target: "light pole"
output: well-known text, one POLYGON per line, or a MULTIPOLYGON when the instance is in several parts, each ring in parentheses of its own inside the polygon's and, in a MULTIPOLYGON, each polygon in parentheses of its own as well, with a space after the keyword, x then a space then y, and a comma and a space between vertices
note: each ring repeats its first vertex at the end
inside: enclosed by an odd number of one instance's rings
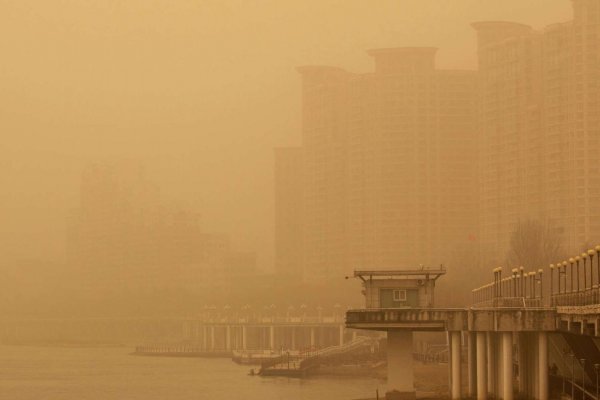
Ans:
POLYGON ((591 249, 590 248, 587 252, 588 255, 590 259, 590 289, 592 289, 594 284, 594 275, 593 260, 595 253, 595 251, 591 249))
POLYGON ((540 300, 540 306, 543 306, 543 269, 540 268, 538 271, 538 280, 540 287, 540 292, 539 296, 540 300))
POLYGON ((577 256, 574 258, 576 263, 577 268, 576 273, 577 277, 576 282, 576 291, 579 292, 580 290, 580 256, 577 256))
POLYGON ((585 292, 587 289, 587 253, 585 252, 583 253, 582 253, 581 257, 583 265, 583 281, 584 279, 583 288, 585 292))
POLYGON ((573 289, 574 278, 573 280, 574 272, 574 262, 575 262, 574 258, 571 258, 567 261, 569 261, 570 267, 570 285, 569 283, 570 288, 570 292, 572 293, 574 288, 573 289))
POLYGON ((564 284, 564 289, 563 293, 566 294, 567 292, 567 265, 568 265, 567 261, 563 261, 562 265, 563 265, 564 284))
POLYGON ((598 245, 595 247, 597 262, 597 274, 598 284, 600 287, 600 245, 598 245))
MULTIPOLYGON (((553 284, 554 268, 554 264, 550 264, 550 305, 552 308, 553 304, 553 299, 554 295, 553 290, 553 284)), ((560 278, 560 273, 559 276, 560 278)))

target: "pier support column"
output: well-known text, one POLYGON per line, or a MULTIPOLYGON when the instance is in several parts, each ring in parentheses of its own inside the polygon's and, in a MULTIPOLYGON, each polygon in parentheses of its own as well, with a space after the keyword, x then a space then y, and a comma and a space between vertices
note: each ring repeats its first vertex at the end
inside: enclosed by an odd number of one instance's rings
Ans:
POLYGON ((270 327, 270 348, 273 352, 275 349, 275 327, 276 326, 272 325, 270 327))
POLYGON ((529 392, 528 372, 529 368, 527 360, 527 346, 528 338, 526 332, 518 332, 518 370, 519 388, 518 386, 519 393, 522 397, 526 397, 529 392))
POLYGON ((456 400, 461 400, 461 350, 462 345, 461 340, 461 331, 451 331, 449 334, 449 345, 450 347, 449 351, 450 357, 449 363, 450 369, 451 391, 451 399, 456 400))
POLYGON ((477 377, 477 400, 486 400, 488 391, 487 384, 487 353, 486 332, 476 332, 476 359, 477 369, 476 373, 477 377))
POLYGON ((467 332, 467 351, 468 383, 468 397, 475 397, 477 392, 476 389, 477 385, 476 354, 476 332, 467 332))
POLYGON ((403 399, 411 400, 416 398, 414 385, 413 366, 413 335, 412 331, 406 330, 387 330, 387 360, 388 364, 387 369, 388 373, 387 386, 389 392, 393 391, 397 391, 401 393, 403 399))
POLYGON ((513 400, 513 365, 512 332, 504 332, 501 334, 502 340, 502 368, 503 388, 502 395, 504 400, 513 400))
POLYGON ((496 377, 496 366, 495 347, 496 349, 495 341, 496 337, 494 332, 486 332, 487 356, 487 384, 488 394, 494 395, 496 391, 495 385, 496 377))
POLYGON ((228 325, 226 328, 226 349, 227 351, 231 351, 232 350, 231 339, 231 326, 228 325))
POLYGON ((539 395, 539 400, 548 400, 549 393, 548 370, 548 332, 538 332, 538 373, 539 375, 538 379, 539 387, 538 391, 539 395))
POLYGON ((247 350, 247 330, 246 326, 242 326, 242 350, 247 350))

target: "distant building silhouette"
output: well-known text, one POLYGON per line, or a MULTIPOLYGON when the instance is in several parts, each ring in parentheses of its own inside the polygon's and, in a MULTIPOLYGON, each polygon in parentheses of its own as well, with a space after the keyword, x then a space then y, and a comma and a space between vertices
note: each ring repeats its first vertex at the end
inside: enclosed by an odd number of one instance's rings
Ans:
MULTIPOLYGON (((439 70, 435 68, 435 48, 395 48, 368 51, 375 61, 375 72, 362 74, 350 73, 338 68, 314 66, 301 67, 303 94, 302 109, 303 199, 301 229, 303 233, 303 272, 305 280, 317 281, 339 279, 353 268, 391 268, 399 266, 442 263, 458 248, 470 245, 477 226, 476 199, 476 76, 474 71, 439 70)), ((276 238, 278 247, 290 239, 276 238)))
POLYGON ((69 224, 67 245, 69 262, 76 274, 80 274, 91 290, 106 290, 116 292, 142 292, 186 290, 197 294, 200 288, 210 287, 215 290, 231 284, 239 277, 248 276, 256 272, 256 257, 254 253, 242 253, 233 250, 228 235, 202 232, 198 215, 187 210, 164 206, 160 199, 158 188, 147 180, 141 167, 122 163, 115 164, 92 165, 85 169, 82 178, 80 207, 73 212, 69 224))
POLYGON ((306 66, 298 69, 302 76, 302 146, 293 153, 278 152, 276 166, 276 194, 302 197, 302 208, 295 202, 276 201, 276 253, 289 261, 278 263, 278 270, 301 269, 305 280, 336 280, 353 268, 387 268, 425 264, 432 265, 482 255, 487 262, 505 263, 511 235, 520 220, 538 220, 551 226, 560 237, 566 252, 579 251, 581 243, 596 244, 600 239, 600 2, 596 0, 573 0, 574 18, 569 22, 551 25, 539 32, 524 24, 500 21, 474 22, 473 26, 477 33, 479 66, 477 71, 436 70, 434 48, 393 48, 368 51, 375 61, 375 72, 359 74, 328 66, 306 66), (302 173, 295 171, 295 183, 302 177, 302 187, 285 180, 286 168, 300 165, 298 153, 302 152, 302 173), (302 231, 302 257, 293 256, 300 251, 293 245, 302 231), (302 262, 301 268, 291 261, 294 257, 302 262))
POLYGON ((502 260, 508 248, 510 235, 518 220, 535 219, 547 221, 560 236, 568 252, 579 251, 581 243, 596 244, 600 237, 600 99, 600 3, 596 0, 573 0, 574 18, 571 22, 552 25, 541 31, 536 31, 525 25, 506 22, 482 22, 473 24, 478 36, 479 73, 480 77, 480 210, 480 236, 482 244, 497 260, 502 260))

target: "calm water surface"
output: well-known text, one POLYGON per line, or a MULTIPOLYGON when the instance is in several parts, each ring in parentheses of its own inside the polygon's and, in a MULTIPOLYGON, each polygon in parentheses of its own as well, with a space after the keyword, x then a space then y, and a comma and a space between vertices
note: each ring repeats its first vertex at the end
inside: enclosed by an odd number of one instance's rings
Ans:
POLYGON ((316 377, 304 380, 281 378, 263 378, 256 376, 248 376, 249 367, 237 365, 227 359, 141 357, 128 355, 130 348, 122 347, 90 348, 11 346, 0 346, 0 399, 21 400, 109 400, 113 399, 142 400, 166 399, 173 400, 203 399, 218 400, 280 400, 348 400, 373 397, 376 387, 384 394, 385 382, 370 378, 344 378, 316 377))

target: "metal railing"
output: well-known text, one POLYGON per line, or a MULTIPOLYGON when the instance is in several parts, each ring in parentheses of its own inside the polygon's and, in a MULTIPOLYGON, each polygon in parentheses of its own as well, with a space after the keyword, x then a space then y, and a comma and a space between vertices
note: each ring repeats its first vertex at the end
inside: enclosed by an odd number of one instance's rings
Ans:
POLYGON ((551 306, 579 306, 596 305, 600 304, 600 246, 596 246, 595 248, 576 256, 562 262, 550 265, 550 280, 551 306), (596 258, 596 262, 594 266, 594 258, 596 258))
MULTIPOLYGON (((561 262, 549 265, 549 306, 553 307, 568 306, 583 306, 600 305, 600 244, 594 248, 561 262)), ((493 269, 494 277, 493 282, 472 290, 472 307, 521 307, 525 308, 534 307, 544 307, 544 270, 525 272, 523 267, 513 268, 507 276, 503 276, 503 267, 493 269)))
POLYGON ((544 306, 543 291, 543 270, 529 272, 525 272, 523 267, 511 269, 509 276, 503 277, 503 268, 500 267, 493 270, 494 276, 494 281, 478 288, 472 290, 472 307, 517 308, 538 308, 544 306))

